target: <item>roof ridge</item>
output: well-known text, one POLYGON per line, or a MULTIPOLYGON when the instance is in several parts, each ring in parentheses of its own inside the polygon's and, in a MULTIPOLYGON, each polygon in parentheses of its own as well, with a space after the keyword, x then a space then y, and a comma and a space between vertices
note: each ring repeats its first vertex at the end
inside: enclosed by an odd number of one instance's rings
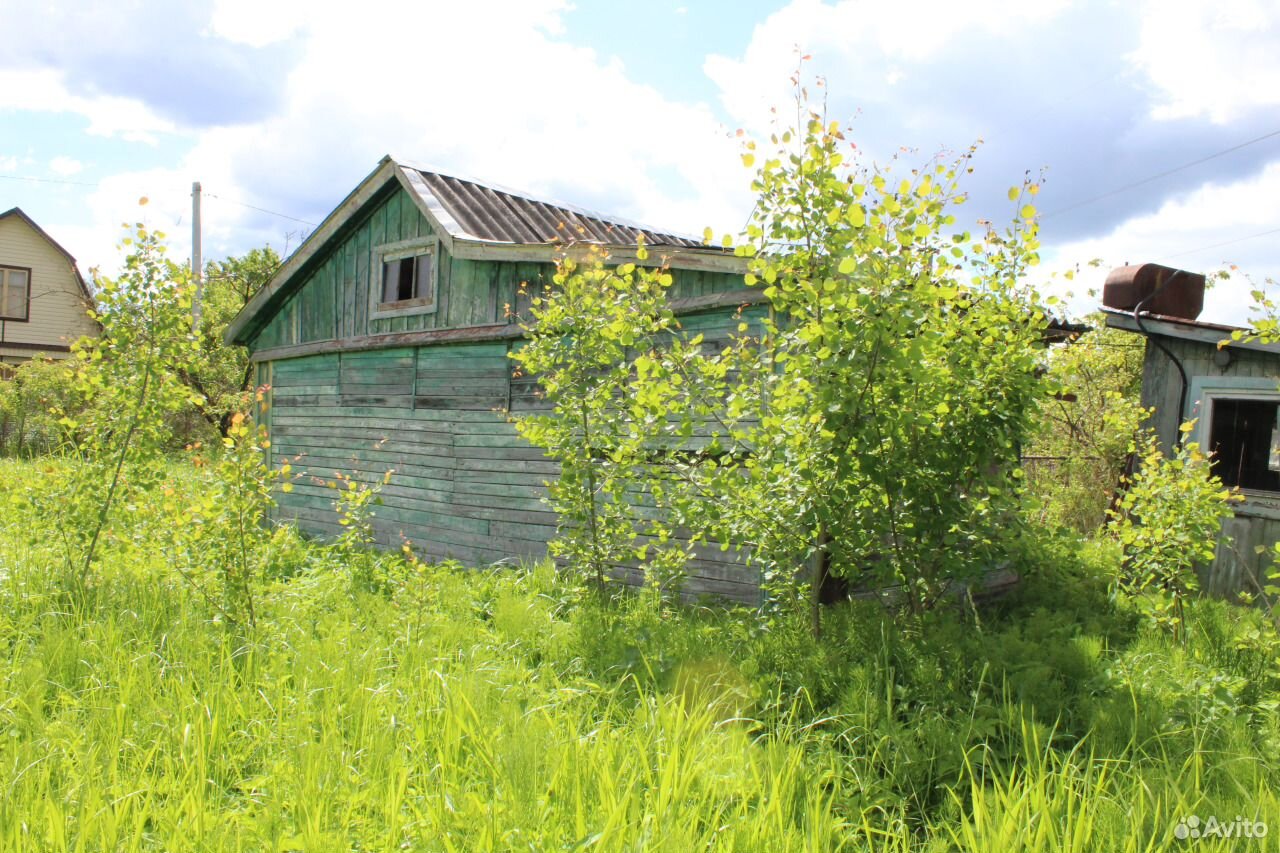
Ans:
POLYGON ((672 237, 710 247, 701 237, 671 229, 661 228, 619 215, 605 213, 578 205, 512 188, 493 182, 442 170, 422 163, 391 157, 392 162, 403 168, 413 169, 421 174, 457 181, 532 203, 561 209, 573 214, 603 223, 632 229, 657 237, 672 237))

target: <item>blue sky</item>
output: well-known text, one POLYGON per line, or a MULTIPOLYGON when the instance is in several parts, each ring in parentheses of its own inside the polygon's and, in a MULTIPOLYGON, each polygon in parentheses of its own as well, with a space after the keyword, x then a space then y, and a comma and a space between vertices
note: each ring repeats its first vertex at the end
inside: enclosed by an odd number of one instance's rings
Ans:
MULTIPOLYGON (((1204 272, 1234 263, 1257 283, 1280 275, 1280 7, 1278 0, 993 1, 958 4, 924 0, 790 0, 607 2, 600 0, 501 0, 338 3, 327 0, 229 0, 40 4, 0 0, 9 48, 0 58, 0 209, 20 205, 89 267, 114 268, 120 223, 142 219, 169 233, 175 257, 189 253, 189 192, 194 179, 205 186, 205 255, 212 258, 265 243, 289 251, 386 154, 687 232, 738 230, 750 212, 749 174, 740 166, 736 128, 758 137, 770 131, 770 105, 786 105, 798 48, 813 56, 805 71, 826 78, 831 117, 843 119, 866 157, 912 164, 983 141, 970 182, 972 217, 1007 218, 1005 188, 1044 168, 1045 278, 1098 257, 1107 265, 1153 260, 1204 272)), ((1239 275, 1209 296, 1205 319, 1246 321, 1249 284, 1239 275)), ((1105 272, 1085 267, 1074 289, 1099 285, 1105 272)))

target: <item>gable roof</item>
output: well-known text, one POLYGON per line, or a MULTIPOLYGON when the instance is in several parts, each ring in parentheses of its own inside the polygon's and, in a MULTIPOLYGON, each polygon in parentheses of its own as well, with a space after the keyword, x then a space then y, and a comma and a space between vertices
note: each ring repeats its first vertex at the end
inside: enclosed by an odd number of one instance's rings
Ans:
POLYGON ((10 217, 16 217, 22 221, 47 242, 67 260, 84 296, 92 301, 92 294, 86 282, 79 271, 75 258, 60 244, 39 226, 34 220, 18 207, 14 207, 6 211, 0 213, 0 221, 10 217))
POLYGON ((651 228, 614 216, 608 216, 558 202, 536 199, 528 194, 403 163, 387 156, 317 227, 227 327, 226 340, 242 344, 280 302, 326 248, 343 236, 365 208, 389 187, 398 184, 432 225, 446 250, 454 257, 464 259, 550 262, 569 244, 594 244, 616 249, 610 254, 620 263, 633 259, 640 235, 660 260, 677 268, 746 272, 746 262, 731 253, 691 237, 651 228))
POLYGON ((456 239, 528 245, 534 244, 584 242, 605 245, 635 245, 642 234, 647 245, 657 247, 709 248, 701 240, 655 229, 615 216, 601 214, 557 201, 541 200, 520 192, 399 162, 400 168, 409 174, 411 185, 428 208, 437 213, 438 222, 456 239))

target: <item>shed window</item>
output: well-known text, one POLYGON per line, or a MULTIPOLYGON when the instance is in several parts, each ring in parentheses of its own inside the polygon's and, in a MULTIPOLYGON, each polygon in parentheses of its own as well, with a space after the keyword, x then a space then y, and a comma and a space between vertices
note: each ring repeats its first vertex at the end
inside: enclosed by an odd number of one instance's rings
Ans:
POLYGON ((30 283, 30 270, 26 268, 0 266, 0 319, 9 320, 28 321, 30 283))
POLYGON ((430 252, 405 257, 385 259, 383 265, 383 284, 382 305, 422 300, 429 303, 432 296, 432 282, 434 255, 430 252))
POLYGON ((1219 397, 1212 400, 1209 446, 1215 451, 1213 469, 1226 485, 1254 490, 1280 491, 1280 399, 1219 397))

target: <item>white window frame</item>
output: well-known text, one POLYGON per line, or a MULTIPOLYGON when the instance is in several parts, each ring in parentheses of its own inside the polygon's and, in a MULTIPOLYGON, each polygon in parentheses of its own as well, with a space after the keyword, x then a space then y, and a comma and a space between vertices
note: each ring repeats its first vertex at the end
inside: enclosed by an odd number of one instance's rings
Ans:
POLYGON ((33 273, 31 268, 18 266, 10 264, 0 264, 0 321, 11 322, 30 322, 31 291, 33 273), (26 273, 26 297, 23 304, 24 310, 22 316, 10 316, 4 313, 4 307, 7 301, 10 271, 26 273))
MULTIPOLYGON (((376 246, 371 249, 370 278, 370 320, 429 314, 436 312, 440 261, 440 242, 435 236, 401 241, 376 246), (427 293, 406 301, 387 302, 382 301, 384 285, 384 264, 391 261, 417 257, 428 254, 432 256, 430 281, 426 283, 427 293)), ((422 294, 422 283, 418 282, 419 293, 422 294)))

